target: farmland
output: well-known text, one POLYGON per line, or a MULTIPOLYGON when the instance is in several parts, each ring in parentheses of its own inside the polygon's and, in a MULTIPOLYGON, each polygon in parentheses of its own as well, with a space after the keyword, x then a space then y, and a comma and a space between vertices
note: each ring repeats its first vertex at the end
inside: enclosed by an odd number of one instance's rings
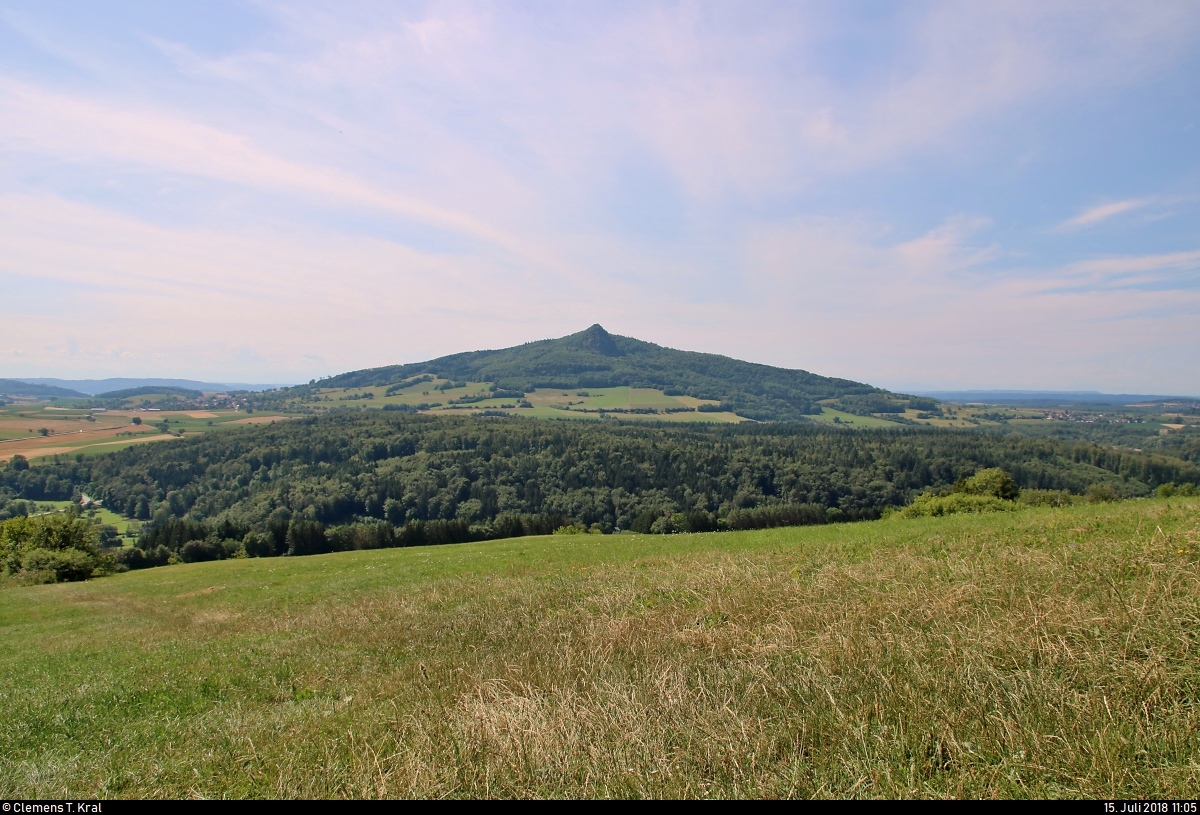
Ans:
MULTIPOLYGON (((388 406, 412 408, 426 414, 461 414, 488 411, 539 418, 590 419, 614 418, 652 421, 734 423, 749 421, 730 410, 720 410, 720 402, 681 395, 669 395, 662 390, 649 388, 619 387, 579 389, 536 388, 520 396, 493 395, 494 382, 455 382, 430 375, 428 379, 402 387, 390 386, 319 388, 307 396, 293 398, 283 403, 283 410, 323 412, 338 409, 382 409, 388 406)), ((897 418, 912 424, 947 427, 963 427, 997 425, 995 421, 976 418, 984 409, 975 407, 961 407, 949 415, 929 418, 913 408, 892 416, 891 420, 871 415, 851 414, 836 408, 833 400, 827 400, 807 420, 862 428, 895 426, 897 418)))
POLYGON ((5 797, 438 796, 1190 797, 1200 782, 1196 622, 1200 617, 1200 500, 1172 498, 1019 512, 698 535, 542 537, 485 543, 192 564, 68 584, 0 590, 0 672, 7 714, 0 723, 0 795, 5 797))
POLYGON ((16 454, 32 461, 57 456, 95 455, 122 449, 135 444, 166 441, 184 436, 247 423, 285 417, 278 413, 258 413, 252 417, 241 411, 182 410, 178 411, 137 409, 106 410, 86 406, 86 400, 57 400, 53 402, 25 402, 0 406, 0 461, 6 461, 16 454))

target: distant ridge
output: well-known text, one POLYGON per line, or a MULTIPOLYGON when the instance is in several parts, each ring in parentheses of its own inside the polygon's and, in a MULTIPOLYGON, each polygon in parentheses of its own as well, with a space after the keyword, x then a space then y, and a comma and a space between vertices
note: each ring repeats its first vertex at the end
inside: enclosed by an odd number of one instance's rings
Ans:
POLYGON ((1000 405, 1051 406, 1078 404, 1109 404, 1121 406, 1144 403, 1154 403, 1178 401, 1200 401, 1200 397, 1193 396, 1132 394, 1107 394, 1095 391, 972 390, 958 391, 920 391, 919 395, 932 397, 941 401, 962 403, 975 402, 1000 405))
POLYGON ((78 391, 71 396, 90 396, 124 390, 148 387, 170 387, 196 391, 213 392, 223 392, 237 390, 260 391, 289 386, 281 384, 219 383, 180 379, 154 378, 119 378, 71 380, 52 378, 23 378, 18 380, 10 380, 35 385, 46 385, 78 391))
POLYGON ((667 394, 719 401, 724 408, 747 418, 763 420, 799 419, 822 411, 818 401, 836 399, 847 409, 866 411, 874 409, 901 412, 908 397, 899 397, 867 384, 795 370, 742 361, 719 355, 677 350, 608 332, 597 323, 583 331, 561 338, 538 341, 503 349, 466 352, 426 361, 348 372, 294 390, 389 385, 419 374, 434 374, 453 381, 493 382, 498 389, 527 392, 539 388, 581 389, 626 386, 664 390, 667 394))
POLYGON ((86 397, 88 394, 63 387, 39 382, 32 383, 19 380, 0 379, 0 395, 49 398, 55 397, 64 398, 73 398, 86 397))

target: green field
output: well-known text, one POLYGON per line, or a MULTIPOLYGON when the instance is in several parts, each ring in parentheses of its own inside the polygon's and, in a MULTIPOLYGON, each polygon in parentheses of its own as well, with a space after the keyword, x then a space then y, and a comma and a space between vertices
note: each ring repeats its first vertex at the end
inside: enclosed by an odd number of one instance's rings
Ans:
POLYGON ((218 796, 1024 797, 1191 798, 1200 782, 1200 499, 1171 499, 967 516, 702 535, 546 537, 462 545, 171 566, 80 583, 0 590, 0 797, 218 796))
POLYGON ((291 405, 329 410, 338 407, 351 407, 380 409, 389 404, 418 406, 424 404, 428 413, 472 413, 485 410, 535 418, 600 419, 599 411, 621 411, 610 414, 613 418, 660 421, 709 422, 740 422, 745 420, 730 412, 695 412, 696 405, 717 403, 685 396, 668 396, 660 390, 644 388, 618 387, 581 390, 539 388, 527 393, 525 398, 533 407, 518 407, 518 400, 512 397, 488 398, 463 404, 451 404, 452 400, 489 395, 491 382, 468 382, 460 387, 438 390, 448 380, 436 378, 432 381, 416 383, 389 395, 385 386, 321 389, 316 399, 296 400, 291 405), (657 413, 630 413, 623 411, 654 409, 657 413), (683 408, 690 410, 675 412, 666 411, 683 408))
MULTIPOLYGON (((98 525, 106 525, 113 526, 121 536, 128 539, 126 544, 132 544, 132 537, 139 526, 139 522, 128 518, 107 508, 100 506, 82 512, 81 517, 98 525)), ((78 506, 77 502, 71 501, 32 501, 30 515, 42 514, 46 512, 64 512, 69 508, 78 506)))
POLYGON ((873 416, 865 416, 853 414, 833 409, 823 405, 821 414, 812 416, 812 419, 819 422, 833 424, 835 419, 840 423, 852 427, 895 427, 896 423, 887 421, 873 416))

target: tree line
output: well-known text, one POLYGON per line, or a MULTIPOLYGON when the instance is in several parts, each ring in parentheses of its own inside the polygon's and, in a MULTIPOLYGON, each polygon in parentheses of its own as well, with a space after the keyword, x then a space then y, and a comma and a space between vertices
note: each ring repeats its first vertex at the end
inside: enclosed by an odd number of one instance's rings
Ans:
POLYGON ((0 518, 16 500, 65 500, 85 492, 112 510, 143 521, 143 554, 149 558, 208 559, 244 552, 271 555, 473 540, 550 532, 565 525, 604 533, 619 529, 647 532, 696 531, 867 519, 987 468, 1002 467, 1021 488, 1083 493, 1096 484, 1121 497, 1147 494, 1160 484, 1200 484, 1200 469, 1191 461, 1074 442, 938 428, 853 430, 797 424, 687 425, 547 421, 504 417, 434 417, 373 412, 340 414, 226 430, 162 445, 143 445, 106 455, 0 471, 0 518))

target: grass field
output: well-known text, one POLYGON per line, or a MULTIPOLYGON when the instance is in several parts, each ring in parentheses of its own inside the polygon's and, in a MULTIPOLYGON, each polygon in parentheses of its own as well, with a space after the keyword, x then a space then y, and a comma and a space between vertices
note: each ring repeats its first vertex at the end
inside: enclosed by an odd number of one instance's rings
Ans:
MULTIPOLYGON (((125 545, 132 545, 134 534, 141 524, 137 521, 132 520, 107 508, 100 506, 82 512, 81 517, 98 525, 106 525, 113 526, 122 537, 127 539, 125 545)), ((48 511, 61 513, 69 508, 79 506, 75 501, 38 501, 32 502, 31 514, 42 514, 48 511)))
POLYGON ((831 424, 835 423, 836 418, 839 423, 854 427, 897 427, 896 423, 871 416, 862 416, 833 409, 827 406, 823 406, 820 414, 810 417, 815 421, 831 424))
POLYGON ((537 389, 525 394, 531 408, 517 408, 517 399, 509 397, 491 398, 455 405, 450 402, 465 397, 489 396, 490 382, 467 382, 460 387, 438 390, 447 380, 436 379, 426 382, 416 383, 387 396, 387 386, 321 390, 317 401, 295 402, 318 410, 340 407, 382 408, 387 405, 429 405, 425 411, 431 414, 446 413, 462 414, 483 411, 502 411, 515 415, 540 418, 601 419, 600 410, 656 409, 658 413, 613 413, 614 417, 636 420, 733 423, 746 421, 731 412, 665 412, 673 408, 694 408, 701 404, 717 403, 685 396, 669 396, 659 390, 642 388, 618 387, 582 390, 537 389))
POLYGON ((710 535, 548 537, 451 546, 172 566, 73 584, 0 590, 0 797, 211 796, 441 796, 1194 797, 1200 779, 1200 499, 1185 499, 710 535))

